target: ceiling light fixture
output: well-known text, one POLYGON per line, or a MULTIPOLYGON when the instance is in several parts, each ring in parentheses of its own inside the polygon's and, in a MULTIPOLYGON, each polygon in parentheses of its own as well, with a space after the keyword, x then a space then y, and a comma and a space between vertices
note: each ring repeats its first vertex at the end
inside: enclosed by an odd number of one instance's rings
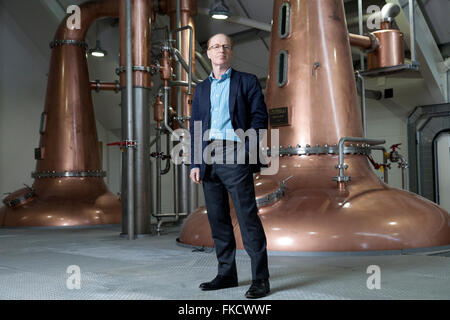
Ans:
POLYGON ((96 47, 92 49, 89 50, 89 54, 95 57, 105 57, 103 56, 107 55, 107 51, 101 48, 100 44, 100 40, 97 40, 96 43, 96 47))
POLYGON ((224 0, 215 0, 210 9, 209 14, 212 18, 222 20, 227 19, 230 15, 230 11, 228 6, 226 5, 224 0))

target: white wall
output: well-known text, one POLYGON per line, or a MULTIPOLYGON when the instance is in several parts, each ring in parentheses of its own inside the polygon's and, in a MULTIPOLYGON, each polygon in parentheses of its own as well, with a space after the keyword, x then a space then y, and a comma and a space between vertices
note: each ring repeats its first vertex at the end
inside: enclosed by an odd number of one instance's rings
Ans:
POLYGON ((40 115, 43 110, 45 95, 49 62, 36 48, 33 43, 15 22, 14 20, 0 4, 0 38, 2 42, 0 49, 0 148, 1 152, 0 163, 0 196, 3 200, 3 193, 12 192, 23 187, 23 183, 32 184, 31 172, 35 170, 34 150, 39 144, 39 129, 40 115))
MULTIPOLYGON (((389 147, 394 144, 401 143, 399 152, 407 158, 408 157, 407 134, 407 118, 416 106, 433 104, 433 100, 427 89, 423 79, 387 78, 383 77, 378 79, 366 78, 366 89, 379 90, 383 91, 388 88, 394 88, 394 97, 390 99, 375 100, 367 99, 367 138, 381 138, 386 140, 385 148, 390 151, 389 147)), ((389 173, 389 185, 398 188, 402 187, 401 171, 396 164, 392 164, 389 173)), ((381 152, 374 152, 373 157, 378 163, 382 163, 382 156, 381 152)), ((375 173, 382 179, 383 175, 379 170, 375 173)))

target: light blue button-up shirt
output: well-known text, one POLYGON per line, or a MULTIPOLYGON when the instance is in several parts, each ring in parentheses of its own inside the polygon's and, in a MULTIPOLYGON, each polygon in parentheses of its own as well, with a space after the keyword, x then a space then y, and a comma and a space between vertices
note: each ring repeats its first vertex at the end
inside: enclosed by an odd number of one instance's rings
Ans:
POLYGON ((234 129, 230 118, 229 107, 230 80, 231 72, 231 67, 224 73, 219 80, 215 78, 212 72, 209 77, 211 84, 211 92, 210 96, 211 106, 211 122, 209 139, 240 141, 239 137, 234 133, 234 129))

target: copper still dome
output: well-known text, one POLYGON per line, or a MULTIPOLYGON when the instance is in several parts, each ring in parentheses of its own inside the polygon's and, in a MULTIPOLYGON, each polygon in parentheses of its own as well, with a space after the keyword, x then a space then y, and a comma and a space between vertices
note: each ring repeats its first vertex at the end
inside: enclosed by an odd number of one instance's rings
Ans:
POLYGON ((119 197, 109 191, 103 179, 106 173, 101 169, 98 140, 87 65, 85 36, 90 24, 98 18, 108 16, 119 16, 119 1, 102 0, 87 2, 79 6, 83 17, 79 30, 66 28, 67 16, 61 23, 50 46, 52 51, 45 104, 41 119, 39 147, 35 149, 36 169, 31 175, 35 180, 32 186, 15 191, 3 200, 5 205, 0 208, 0 226, 10 227, 23 226, 73 226, 121 223, 121 203, 119 197))
MULTIPOLYGON (((346 152, 345 163, 349 167, 344 173, 352 179, 343 185, 333 180, 337 173, 338 156, 336 146, 342 137, 363 137, 361 114, 358 106, 353 66, 344 9, 342 1, 291 1, 275 0, 271 38, 270 61, 266 100, 268 112, 283 110, 286 123, 271 123, 270 130, 277 129, 279 133, 280 156, 278 173, 274 175, 258 174, 255 178, 255 188, 260 217, 266 233, 268 250, 306 252, 381 251, 442 246, 450 244, 450 218, 447 212, 434 203, 416 194, 388 186, 373 173, 365 154, 359 154, 360 147, 353 147, 355 152, 346 152)), ((185 220, 178 240, 184 245, 214 247, 207 216, 206 208, 202 206, 185 220)), ((235 213, 232 208, 231 213, 238 248, 243 249, 242 240, 235 213)))

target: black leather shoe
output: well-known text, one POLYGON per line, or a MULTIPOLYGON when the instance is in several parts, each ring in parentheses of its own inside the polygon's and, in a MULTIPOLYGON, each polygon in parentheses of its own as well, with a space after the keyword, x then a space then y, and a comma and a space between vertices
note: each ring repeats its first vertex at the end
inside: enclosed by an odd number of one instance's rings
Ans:
POLYGON ((267 279, 261 279, 259 280, 253 280, 251 285, 249 289, 245 294, 246 297, 252 299, 260 298, 266 296, 270 291, 270 287, 269 280, 267 279))
POLYGON ((217 275, 212 281, 208 282, 201 283, 199 287, 201 289, 204 291, 216 290, 234 287, 238 287, 238 282, 236 278, 227 276, 217 275))

